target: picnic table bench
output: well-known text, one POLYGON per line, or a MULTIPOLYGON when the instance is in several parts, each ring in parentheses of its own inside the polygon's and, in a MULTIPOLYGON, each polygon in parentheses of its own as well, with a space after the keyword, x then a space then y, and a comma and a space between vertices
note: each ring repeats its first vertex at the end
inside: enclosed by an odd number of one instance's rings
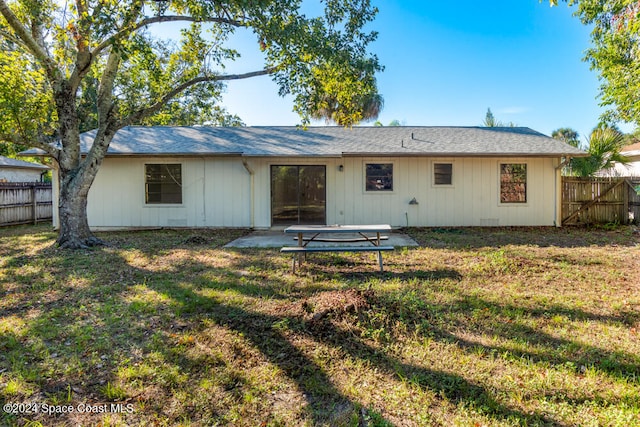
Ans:
POLYGON ((327 226, 305 225, 296 225, 285 228, 284 233, 295 233, 298 246, 286 246, 281 248, 281 253, 293 253, 292 266, 292 271, 295 272, 296 259, 299 266, 307 253, 318 252, 377 252, 380 271, 383 271, 383 265, 382 252, 395 250, 394 246, 381 246, 381 241, 389 238, 380 234, 391 231, 390 225, 382 224, 380 225, 333 225, 327 226), (324 245, 320 246, 314 245, 308 246, 313 242, 342 243, 369 242, 372 246, 363 246, 353 245, 347 246, 339 245, 324 245), (326 237, 327 234, 342 234, 344 237, 326 237), (360 236, 353 238, 348 236, 348 234, 360 236))

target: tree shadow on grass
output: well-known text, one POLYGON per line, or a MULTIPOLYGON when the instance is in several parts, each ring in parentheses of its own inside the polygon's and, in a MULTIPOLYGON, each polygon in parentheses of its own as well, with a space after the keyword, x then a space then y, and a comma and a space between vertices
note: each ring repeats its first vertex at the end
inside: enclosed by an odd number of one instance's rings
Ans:
MULTIPOLYGON (((179 310, 182 318, 207 318, 222 326, 241 334, 273 364, 283 371, 289 379, 295 382, 307 401, 309 414, 315 425, 330 422, 332 408, 356 408, 361 404, 347 396, 335 386, 331 377, 305 353, 290 342, 290 337, 275 326, 286 322, 289 329, 313 340, 345 351, 347 356, 367 361, 400 380, 408 378, 416 385, 443 395, 452 402, 480 408, 492 419, 518 419, 527 424, 545 424, 553 421, 540 414, 527 414, 505 406, 496 401, 488 391, 479 385, 471 383, 459 375, 431 370, 424 367, 404 364, 394 358, 385 355, 350 334, 339 330, 327 322, 319 334, 315 328, 311 330, 299 317, 290 315, 271 315, 251 310, 245 307, 222 302, 214 297, 201 295, 201 290, 222 289, 231 289, 245 295, 256 296, 252 290, 248 294, 242 289, 244 284, 234 283, 222 284, 218 281, 205 278, 199 280, 195 286, 183 286, 163 278, 162 280, 148 280, 146 287, 166 296, 183 307, 179 310)), ((439 280, 444 279, 459 279, 459 274, 451 269, 442 271, 390 274, 393 280, 423 279, 439 280)), ((278 295, 281 278, 264 284, 266 294, 278 295)), ((238 258, 230 269, 245 269, 245 261, 238 258)), ((188 263, 191 269, 197 261, 191 260, 188 263)), ((307 288, 307 294, 316 292, 307 288)), ((258 270, 252 274, 261 275, 258 270)), ((176 267, 181 270, 185 265, 176 267)), ((162 274, 173 274, 169 271, 162 274)))
MULTIPOLYGON (((473 407, 493 420, 515 422, 522 425, 561 424, 558 420, 540 413, 525 413, 500 402, 495 392, 460 375, 404 362, 383 352, 326 319, 312 325, 291 314, 269 314, 251 309, 260 299, 300 301, 306 295, 337 289, 342 285, 376 280, 396 282, 403 286, 454 287, 463 277, 453 269, 406 271, 396 265, 394 271, 381 274, 364 265, 365 272, 345 273, 333 271, 317 273, 318 283, 330 279, 329 284, 306 284, 296 289, 296 276, 290 275, 285 261, 272 252, 239 251, 223 266, 212 265, 197 258, 187 258, 158 270, 133 265, 117 251, 97 249, 86 256, 100 254, 99 262, 107 264, 109 272, 103 276, 83 267, 84 259, 70 271, 56 270, 54 279, 63 298, 39 307, 35 318, 29 319, 23 336, 7 333, 0 334, 0 349, 8 351, 0 356, 0 368, 19 373, 27 365, 33 372, 62 372, 88 349, 95 353, 88 356, 85 372, 66 379, 73 387, 92 375, 104 383, 88 381, 83 397, 99 395, 106 382, 117 382, 119 365, 132 357, 132 341, 144 352, 151 351, 187 375, 204 376, 201 359, 193 357, 178 346, 173 336, 183 328, 196 334, 210 321, 244 337, 268 362, 282 371, 304 395, 309 420, 316 424, 331 424, 335 419, 335 412, 345 408, 359 416, 361 403, 340 390, 329 373, 302 349, 293 344, 290 335, 277 326, 286 322, 293 333, 335 349, 348 357, 365 362, 400 381, 407 380, 424 390, 430 390, 461 406, 473 407), (162 296, 145 306, 122 296, 131 292, 130 284, 136 284, 138 290, 162 296), (218 299, 219 291, 247 297, 249 302, 218 299), (75 276, 87 281, 82 289, 63 284, 75 276), (55 367, 48 365, 52 351, 65 351, 69 354, 57 354, 55 367), (46 330, 53 321, 60 323, 56 329, 46 330), (265 269, 281 273, 264 276, 265 269), (121 335, 127 335, 128 341, 119 341, 121 335), (214 296, 202 291, 214 291, 214 296)), ((372 310, 385 310, 410 328, 421 318, 428 326, 420 332, 441 342, 454 343, 471 352, 480 344, 456 336, 451 329, 428 321, 432 315, 447 313, 451 327, 462 327, 472 311, 487 309, 488 314, 504 319, 511 310, 529 310, 525 307, 500 304, 472 297, 445 304, 424 300, 414 306, 388 292, 389 299, 384 299, 372 310)), ((475 325, 481 334, 495 335, 509 339, 530 337, 541 352, 520 351, 517 355, 555 364, 593 362, 591 357, 559 357, 554 350, 559 346, 574 345, 610 359, 611 364, 603 369, 616 378, 619 371, 638 371, 629 355, 587 347, 567 339, 559 339, 524 325, 488 322, 475 325)), ((589 313, 557 306, 554 312, 574 318, 608 322, 627 322, 638 318, 594 317, 589 313)), ((242 386, 246 380, 240 371, 223 381, 235 398, 240 399, 242 386)), ((50 384, 53 378, 41 378, 34 381, 43 391, 59 389, 50 384)), ((487 350, 508 351, 506 346, 481 346, 487 350)), ((37 273, 19 280, 41 280, 44 276, 37 273)), ((156 416, 165 416, 160 405, 155 404, 156 416)), ((547 310, 534 311, 529 315, 544 316, 547 310)), ((65 265, 67 255, 61 255, 60 264, 65 265)), ((145 256, 155 255, 152 249, 144 252, 145 256)), ((26 311, 30 306, 25 302, 21 307, 26 311)))
POLYGON ((524 323, 534 321, 547 324, 556 316, 564 316, 569 321, 587 321, 627 328, 640 321, 640 313, 633 311, 624 311, 614 315, 605 315, 557 305, 543 308, 536 308, 492 301, 473 295, 461 294, 459 289, 443 290, 456 296, 445 304, 432 302, 421 294, 420 285, 413 284, 404 289, 379 294, 375 303, 379 310, 384 310, 390 321, 400 321, 410 330, 421 330, 420 334, 426 338, 435 338, 440 341, 454 344, 471 352, 478 347, 499 354, 509 354, 514 358, 522 358, 536 362, 543 362, 555 366, 573 366, 577 370, 593 367, 612 378, 635 382, 640 376, 640 355, 606 349, 567 338, 555 336, 524 323), (460 331, 470 330, 475 336, 496 339, 505 344, 487 345, 460 336, 460 331), (561 351, 570 355, 561 355, 561 351), (518 344, 512 346, 507 343, 518 344))
MULTIPOLYGON (((228 304, 220 303, 216 298, 200 295, 199 290, 230 292, 254 299, 296 298, 290 284, 278 279, 265 279, 260 270, 279 267, 266 260, 258 269, 251 260, 253 256, 240 255, 227 267, 213 267, 193 259, 186 259, 157 271, 131 265, 129 260, 108 249, 98 248, 86 253, 101 256, 109 272, 119 272, 113 277, 98 277, 89 270, 57 271, 51 279, 52 291, 60 295, 33 305, 32 297, 38 298, 37 294, 26 292, 16 306, 0 311, 0 320, 16 315, 26 320, 29 310, 34 309, 20 334, 0 333, 0 371, 24 379, 34 389, 30 398, 41 403, 53 398, 55 403, 67 397, 62 393, 58 396, 50 393, 67 390, 82 400, 103 401, 106 385, 117 383, 119 364, 125 361, 130 366, 144 361, 131 353, 133 344, 144 354, 148 352, 156 353, 161 362, 175 366, 175 370, 197 377, 204 374, 199 358, 194 360, 181 349, 176 349, 175 337, 185 328, 196 333, 204 320, 210 320, 246 338, 250 344, 295 382, 306 396, 310 419, 318 423, 331 423, 338 414, 351 412, 360 417, 367 411, 339 391, 325 372, 299 349, 294 346, 274 325, 283 320, 297 321, 286 317, 265 315, 228 304), (144 295, 149 291, 154 303, 142 304, 130 299, 133 282, 144 295), (83 280, 82 288, 64 285, 73 278, 83 280), (57 379, 41 373, 67 371, 76 373, 71 376, 56 374, 57 379)), ((220 380, 227 393, 235 399, 242 400, 243 376, 236 368, 228 369, 231 378, 220 380)), ((43 279, 45 273, 39 271, 17 278, 22 293, 26 283, 43 279)), ((162 414, 167 408, 155 400, 146 405, 162 414)), ((4 413, 0 421, 18 422, 17 418, 4 413)), ((66 255, 81 261, 84 254, 76 252, 66 255)), ((11 265, 14 272, 22 265, 11 265)))
POLYGON ((218 302, 213 299, 193 294, 188 295, 184 291, 171 286, 164 286, 156 290, 178 301, 188 298, 189 303, 198 300, 200 306, 210 319, 221 325, 240 333, 273 364, 278 367, 292 380, 296 383, 305 396, 309 405, 310 414, 315 424, 327 423, 331 408, 345 407, 358 407, 359 403, 346 396, 335 387, 332 380, 323 369, 299 349, 290 343, 289 339, 273 326, 287 319, 292 329, 315 341, 340 349, 348 356, 370 362, 373 366, 401 380, 408 379, 414 384, 443 395, 452 402, 477 408, 493 419, 516 419, 525 425, 559 424, 542 414, 527 414, 505 406, 496 401, 486 389, 455 374, 436 371, 413 365, 405 364, 394 358, 387 356, 349 333, 338 329, 330 322, 315 323, 311 328, 297 317, 273 316, 218 302))
POLYGON ((389 356, 358 339, 354 339, 352 333, 339 329, 330 321, 325 319, 314 324, 309 335, 319 342, 340 347, 345 353, 351 357, 369 362, 378 369, 401 380, 406 381, 425 390, 431 390, 440 396, 444 396, 450 402, 472 408, 494 420, 515 420, 522 425, 562 425, 558 421, 539 413, 526 413, 508 407, 497 401, 488 390, 481 386, 473 383, 461 376, 448 372, 434 370, 419 366, 402 362, 395 358, 389 356))

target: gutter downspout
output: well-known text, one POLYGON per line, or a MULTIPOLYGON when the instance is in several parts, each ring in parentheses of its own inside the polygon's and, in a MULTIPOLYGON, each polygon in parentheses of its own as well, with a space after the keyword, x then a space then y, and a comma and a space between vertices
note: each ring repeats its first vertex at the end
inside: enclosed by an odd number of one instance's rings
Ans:
POLYGON ((561 157, 559 164, 555 167, 554 188, 555 186, 554 209, 554 225, 558 228, 562 227, 562 214, 561 210, 562 202, 562 179, 561 172, 563 167, 567 165, 571 161, 572 157, 566 157, 563 162, 561 157))
POLYGON ((252 229, 255 227, 255 217, 254 206, 255 184, 255 174, 249 165, 246 159, 242 157, 242 163, 244 167, 250 176, 250 225, 252 229))

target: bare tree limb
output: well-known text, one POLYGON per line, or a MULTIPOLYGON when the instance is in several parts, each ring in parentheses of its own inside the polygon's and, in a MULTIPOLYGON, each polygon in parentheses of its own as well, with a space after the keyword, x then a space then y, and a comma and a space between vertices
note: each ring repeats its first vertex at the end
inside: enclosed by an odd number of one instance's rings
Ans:
POLYGON ((57 160, 60 150, 55 145, 60 141, 53 137, 45 135, 39 131, 37 136, 29 135, 19 131, 19 132, 9 135, 2 135, 3 138, 17 145, 35 147, 44 150, 49 155, 57 160))
POLYGON ((121 121, 118 127, 124 127, 136 122, 157 112, 172 99, 185 90, 197 84, 207 82, 239 80, 264 75, 270 74, 276 71, 277 67, 271 67, 262 70, 240 74, 205 76, 195 78, 181 84, 165 94, 160 100, 146 108, 141 109, 131 114, 126 118, 121 121))
POLYGON ((189 16, 169 15, 171 16, 160 16, 148 17, 133 25, 125 27, 101 43, 91 52, 94 57, 107 47, 111 45, 116 41, 125 37, 141 28, 155 23, 172 22, 209 22, 229 25, 237 27, 243 27, 247 25, 241 21, 225 18, 215 17, 217 18, 196 18, 189 16))
POLYGON ((83 173, 94 173, 91 169, 99 167, 103 158, 107 151, 111 138, 117 129, 117 124, 114 120, 113 109, 114 108, 112 95, 114 83, 116 78, 121 59, 121 55, 114 49, 112 49, 107 60, 106 66, 101 79, 99 88, 97 101, 98 117, 98 127, 96 136, 89 152, 88 152, 84 162, 89 167, 82 167, 83 173))

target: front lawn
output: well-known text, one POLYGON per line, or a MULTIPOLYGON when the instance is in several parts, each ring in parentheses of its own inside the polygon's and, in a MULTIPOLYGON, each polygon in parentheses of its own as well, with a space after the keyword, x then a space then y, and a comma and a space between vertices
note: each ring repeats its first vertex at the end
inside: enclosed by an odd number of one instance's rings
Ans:
POLYGON ((378 273, 373 254, 315 254, 295 276, 290 270, 290 260, 275 249, 222 249, 222 245, 243 231, 169 230, 99 234, 112 245, 85 251, 67 252, 54 247, 55 234, 46 226, 0 229, 0 425, 117 425, 378 426, 395 425, 526 426, 544 425, 621 426, 640 425, 640 235, 630 226, 610 231, 575 229, 408 229, 422 247, 385 253, 385 273, 378 273))

